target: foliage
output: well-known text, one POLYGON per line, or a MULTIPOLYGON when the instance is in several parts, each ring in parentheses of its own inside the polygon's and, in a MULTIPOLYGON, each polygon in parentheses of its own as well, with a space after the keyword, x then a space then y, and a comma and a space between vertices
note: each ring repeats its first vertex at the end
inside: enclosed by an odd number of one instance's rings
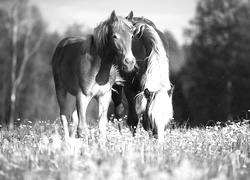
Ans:
POLYGON ((178 44, 175 38, 174 37, 171 32, 165 30, 164 35, 167 37, 169 45, 169 50, 170 58, 169 56, 170 62, 170 67, 171 75, 174 76, 179 72, 184 63, 184 56, 183 52, 181 48, 178 44))
POLYGON ((19 100, 20 92, 26 85, 29 80, 29 77, 26 70, 28 62, 30 61, 38 50, 41 44, 43 38, 44 26, 40 13, 36 7, 29 6, 27 0, 19 0, 21 1, 12 0, 10 1, 3 1, 0 7, 1 20, 3 25, 1 29, 2 34, 1 43, 1 50, 6 53, 1 53, 0 59, 2 64, 4 68, 1 68, 1 72, 5 75, 2 77, 7 78, 2 81, 1 80, 0 91, 4 98, 0 102, 1 103, 0 124, 3 125, 6 123, 13 127, 13 121, 15 117, 16 112, 16 108, 19 100))
POLYGON ((64 34, 64 36, 69 37, 86 37, 88 33, 89 30, 85 30, 84 26, 79 24, 71 24, 73 25, 69 26, 64 34))
POLYGON ((30 76, 26 78, 26 85, 22 89, 20 93, 21 95, 19 99, 18 106, 17 117, 23 119, 28 118, 33 121, 34 120, 43 118, 48 119, 55 120, 59 113, 58 109, 58 105, 56 100, 56 96, 54 88, 54 83, 52 75, 51 64, 51 57, 55 48, 56 44, 60 41, 60 36, 56 34, 46 34, 46 35, 40 48, 39 51, 27 65, 26 72, 26 76, 30 76))
POLYGON ((108 124, 108 131, 106 140, 99 136, 99 132, 95 126, 90 129, 91 134, 88 141, 81 139, 71 139, 66 142, 60 138, 62 133, 57 120, 52 124, 46 121, 37 121, 36 123, 26 120, 20 127, 11 132, 4 129, 0 131, 0 179, 27 179, 105 179, 193 179, 248 179, 250 176, 250 158, 249 153, 250 147, 249 122, 229 123, 225 127, 221 128, 219 124, 214 127, 189 129, 182 128, 166 130, 163 144, 157 144, 157 140, 149 137, 148 133, 139 127, 134 138, 128 129, 124 128, 119 132, 117 128, 118 122, 108 124))
POLYGON ((250 25, 250 1, 240 0, 199 0, 197 6, 196 15, 192 22, 192 26, 187 32, 191 43, 185 46, 186 63, 181 73, 179 78, 181 82, 188 108, 190 111, 190 118, 189 123, 192 125, 205 125, 210 122, 225 121, 231 119, 246 117, 246 113, 250 106, 250 75, 249 71, 250 65, 250 51, 249 46, 250 40, 250 36, 248 32, 250 25))

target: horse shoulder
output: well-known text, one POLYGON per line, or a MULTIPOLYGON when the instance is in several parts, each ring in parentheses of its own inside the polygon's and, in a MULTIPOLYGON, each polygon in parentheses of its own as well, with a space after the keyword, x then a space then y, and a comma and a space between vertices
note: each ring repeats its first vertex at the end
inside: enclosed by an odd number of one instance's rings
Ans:
POLYGON ((93 68, 96 68, 96 66, 99 66, 95 63, 101 61, 98 59, 100 59, 97 53, 96 47, 93 39, 93 35, 91 34, 87 36, 86 39, 83 44, 82 47, 80 59, 79 63, 80 61, 79 67, 83 66, 87 66, 89 70, 90 70, 91 67, 93 72, 93 68))
POLYGON ((88 35, 84 43, 83 43, 81 55, 78 60, 77 67, 77 75, 79 78, 79 84, 81 88, 81 89, 86 95, 91 94, 96 94, 96 83, 95 78, 97 74, 100 67, 101 62, 100 58, 97 54, 96 48, 93 39, 93 35, 88 35))

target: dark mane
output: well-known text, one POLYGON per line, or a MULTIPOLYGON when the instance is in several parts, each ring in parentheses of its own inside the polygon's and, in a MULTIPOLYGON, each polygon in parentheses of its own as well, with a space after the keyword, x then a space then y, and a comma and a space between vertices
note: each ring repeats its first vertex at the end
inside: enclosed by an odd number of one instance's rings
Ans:
POLYGON ((148 19, 143 17, 133 17, 133 22, 136 23, 144 23, 149 25, 153 27, 155 28, 153 29, 157 29, 154 23, 148 19))

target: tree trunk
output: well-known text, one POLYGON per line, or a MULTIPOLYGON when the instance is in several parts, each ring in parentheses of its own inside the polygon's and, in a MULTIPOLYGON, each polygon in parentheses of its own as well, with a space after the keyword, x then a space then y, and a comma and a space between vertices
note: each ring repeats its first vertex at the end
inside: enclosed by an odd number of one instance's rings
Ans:
POLYGON ((17 7, 14 7, 13 14, 12 39, 12 57, 11 78, 11 89, 10 110, 10 117, 8 125, 9 129, 13 129, 14 127, 14 122, 16 114, 16 107, 17 95, 19 87, 22 82, 22 81, 27 63, 39 49, 42 43, 45 34, 41 34, 37 40, 32 48, 30 46, 30 37, 32 33, 33 24, 28 23, 26 29, 27 27, 27 31, 25 35, 23 51, 23 57, 20 61, 21 63, 19 68, 17 68, 17 51, 18 47, 17 43, 18 37, 18 18, 17 14, 18 10, 18 4, 17 7))
POLYGON ((15 112, 16 110, 15 106, 16 104, 16 93, 17 89, 16 78, 17 57, 17 46, 18 28, 18 24, 17 9, 15 6, 13 9, 12 19, 13 17, 12 32, 12 56, 11 73, 11 90, 10 107, 10 117, 8 125, 8 126, 11 131, 14 127, 15 112))

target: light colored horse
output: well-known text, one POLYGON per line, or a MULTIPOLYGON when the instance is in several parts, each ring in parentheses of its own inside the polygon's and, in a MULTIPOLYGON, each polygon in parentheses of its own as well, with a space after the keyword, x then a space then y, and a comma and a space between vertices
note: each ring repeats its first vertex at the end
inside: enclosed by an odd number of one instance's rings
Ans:
POLYGON ((88 128, 86 122, 86 110, 89 103, 92 98, 96 98, 99 105, 99 128, 104 137, 106 134, 107 112, 111 97, 111 89, 114 83, 120 83, 121 79, 117 70, 113 64, 114 60, 119 61, 126 70, 128 72, 133 70, 136 62, 131 50, 132 38, 134 27, 129 20, 133 15, 132 11, 129 15, 128 19, 118 16, 113 11, 108 19, 97 26, 94 30, 94 34, 89 35, 85 38, 65 38, 59 43, 54 53, 52 60, 52 67, 58 103, 60 108, 60 115, 64 130, 64 135, 66 139, 69 137, 68 120, 72 113, 69 110, 66 97, 68 93, 76 97, 76 110, 73 114, 73 120, 74 120, 71 130, 71 136, 75 136, 77 131, 78 137, 88 137, 88 128))
MULTIPOLYGON (((173 117, 172 98, 172 93, 173 89, 169 77, 169 62, 168 43, 166 38, 155 26, 151 21, 143 18, 133 18, 133 22, 136 27, 137 38, 134 38, 132 47, 133 53, 137 60, 137 65, 139 68, 133 73, 121 72, 123 78, 126 80, 124 84, 124 91, 128 101, 129 109, 127 122, 129 126, 136 126, 138 123, 138 117, 142 116, 142 123, 145 130, 152 130, 153 134, 158 134, 158 142, 162 142, 164 138, 164 128, 173 117)), ((113 99, 115 106, 116 115, 122 112, 122 104, 118 95, 113 95, 113 99)), ((117 85, 117 92, 121 89, 117 85)))

